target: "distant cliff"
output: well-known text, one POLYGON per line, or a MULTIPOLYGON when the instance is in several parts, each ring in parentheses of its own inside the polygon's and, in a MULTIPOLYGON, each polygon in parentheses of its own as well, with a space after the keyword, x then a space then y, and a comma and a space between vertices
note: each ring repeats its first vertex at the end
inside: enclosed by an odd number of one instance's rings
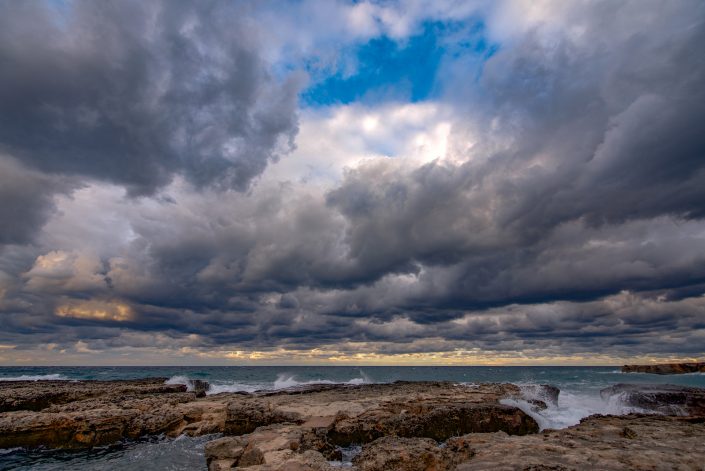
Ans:
POLYGON ((649 365, 624 365, 620 371, 630 373, 640 373, 663 374, 680 374, 701 372, 705 373, 705 362, 695 362, 691 363, 673 363, 649 365))

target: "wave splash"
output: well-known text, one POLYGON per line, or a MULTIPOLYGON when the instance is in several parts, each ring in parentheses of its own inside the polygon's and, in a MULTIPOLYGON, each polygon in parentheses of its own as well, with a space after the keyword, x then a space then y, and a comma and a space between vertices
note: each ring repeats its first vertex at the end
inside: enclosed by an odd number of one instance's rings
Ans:
POLYGON ((316 384, 347 384, 351 385, 364 384, 368 382, 364 377, 354 378, 345 382, 338 382, 324 379, 320 379, 305 381, 299 381, 292 375, 280 374, 274 382, 273 389, 276 390, 316 384))
MULTIPOLYGON (((281 390, 296 387, 318 384, 343 384, 354 385, 371 383, 373 382, 369 376, 360 371, 360 377, 356 377, 346 381, 335 381, 326 379, 302 380, 297 379, 295 375, 285 373, 279 374, 274 382, 255 382, 251 383, 237 382, 230 382, 219 380, 209 380, 210 386, 207 395, 230 392, 252 392, 266 390, 281 390)), ((168 379, 164 384, 182 384, 186 385, 189 392, 193 389, 191 378, 179 374, 168 379)))
POLYGON ((612 396, 606 399, 601 398, 598 392, 574 392, 563 390, 559 394, 557 404, 547 401, 537 393, 539 389, 536 384, 525 384, 520 386, 523 395, 523 399, 504 399, 499 402, 517 407, 535 419, 541 430, 548 429, 560 429, 576 425, 584 418, 594 414, 611 415, 624 415, 632 413, 654 413, 643 409, 627 406, 622 399, 621 395, 612 396), (536 399, 546 402, 547 408, 542 410, 538 409, 531 401, 536 399))

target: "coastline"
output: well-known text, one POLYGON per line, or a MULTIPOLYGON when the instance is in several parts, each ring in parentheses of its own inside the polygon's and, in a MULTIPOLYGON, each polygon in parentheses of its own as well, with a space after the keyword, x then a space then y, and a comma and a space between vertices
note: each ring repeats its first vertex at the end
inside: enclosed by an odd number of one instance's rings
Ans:
POLYGON ((203 381, 186 384, 167 384, 167 377, 137 380, 91 381, 0 381, 0 448, 35 447, 85 449, 162 434, 169 437, 217 435, 205 445, 205 461, 211 471, 241 467, 259 471, 281 469, 329 470, 339 466, 345 450, 354 445, 363 446, 349 464, 354 469, 369 471, 385 469, 492 469, 488 462, 518 470, 527 463, 580 470, 584 459, 599 463, 602 469, 613 469, 617 462, 647 470, 645 459, 679 464, 682 469, 695 469, 693 460, 705 461, 705 455, 691 442, 705 439, 705 389, 675 386, 652 388, 618 385, 606 395, 632 401, 634 407, 653 414, 589 417, 574 426, 558 430, 542 430, 531 412, 539 412, 557 402, 561 391, 548 385, 536 385, 533 391, 508 383, 486 383, 470 386, 447 382, 399 382, 384 384, 307 384, 276 391, 241 392, 204 395, 210 385, 203 381))

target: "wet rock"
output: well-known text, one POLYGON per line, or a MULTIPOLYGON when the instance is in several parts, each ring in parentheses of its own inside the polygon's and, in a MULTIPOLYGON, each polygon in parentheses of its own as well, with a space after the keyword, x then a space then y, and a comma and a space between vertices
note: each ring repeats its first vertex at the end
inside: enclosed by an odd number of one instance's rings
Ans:
POLYGON ((668 415, 693 416, 705 416, 705 389, 673 385, 633 384, 619 384, 600 390, 601 397, 606 400, 617 397, 625 406, 638 408, 668 415))
POLYGON ((210 388, 210 384, 206 381, 197 379, 189 379, 188 384, 188 388, 195 393, 197 398, 205 397, 207 392, 210 388))
POLYGON ((669 374, 683 374, 690 373, 705 372, 705 362, 694 362, 690 363, 673 363, 649 365, 624 365, 621 370, 622 372, 631 373, 669 374))
POLYGON ((540 384, 538 385, 523 386, 522 389, 524 391, 531 391, 534 398, 541 400, 553 405, 557 405, 560 392, 560 389, 555 386, 546 384, 540 384))
POLYGON ((352 443, 368 443, 378 438, 389 435, 404 437, 422 437, 442 441, 454 436, 475 432, 489 432, 504 431, 510 434, 538 433, 539 428, 535 420, 518 408, 499 404, 470 404, 462 402, 449 403, 430 401, 389 403, 354 417, 340 417, 329 434, 331 441, 339 445, 346 446, 352 443))

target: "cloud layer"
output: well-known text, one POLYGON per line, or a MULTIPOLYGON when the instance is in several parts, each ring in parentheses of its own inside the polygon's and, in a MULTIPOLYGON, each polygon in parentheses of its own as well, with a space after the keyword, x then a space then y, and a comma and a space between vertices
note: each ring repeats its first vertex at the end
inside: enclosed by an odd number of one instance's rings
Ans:
POLYGON ((0 336, 0 360, 12 361, 42 342, 69 356, 99 351, 107 358, 130 351, 149 359, 187 357, 202 361, 288 358, 340 361, 488 361, 602 359, 702 356, 705 337, 705 77, 705 8, 698 2, 502 2, 455 8, 450 5, 302 2, 278 17, 265 5, 125 3, 114 6, 74 1, 57 11, 44 4, 2 4, 0 61, 14 66, 0 69, 0 224, 0 315, 6 328, 0 336), (434 80, 438 99, 414 104, 385 100, 296 109, 306 73, 311 87, 319 86, 348 59, 339 44, 356 45, 382 36, 402 48, 430 22, 463 31, 473 24, 474 39, 497 45, 491 54, 476 45, 441 49, 434 80), (332 32, 317 15, 309 15, 307 32, 291 31, 291 17, 319 6, 348 26, 332 32), (312 70, 311 62, 333 56, 322 69, 312 70))

